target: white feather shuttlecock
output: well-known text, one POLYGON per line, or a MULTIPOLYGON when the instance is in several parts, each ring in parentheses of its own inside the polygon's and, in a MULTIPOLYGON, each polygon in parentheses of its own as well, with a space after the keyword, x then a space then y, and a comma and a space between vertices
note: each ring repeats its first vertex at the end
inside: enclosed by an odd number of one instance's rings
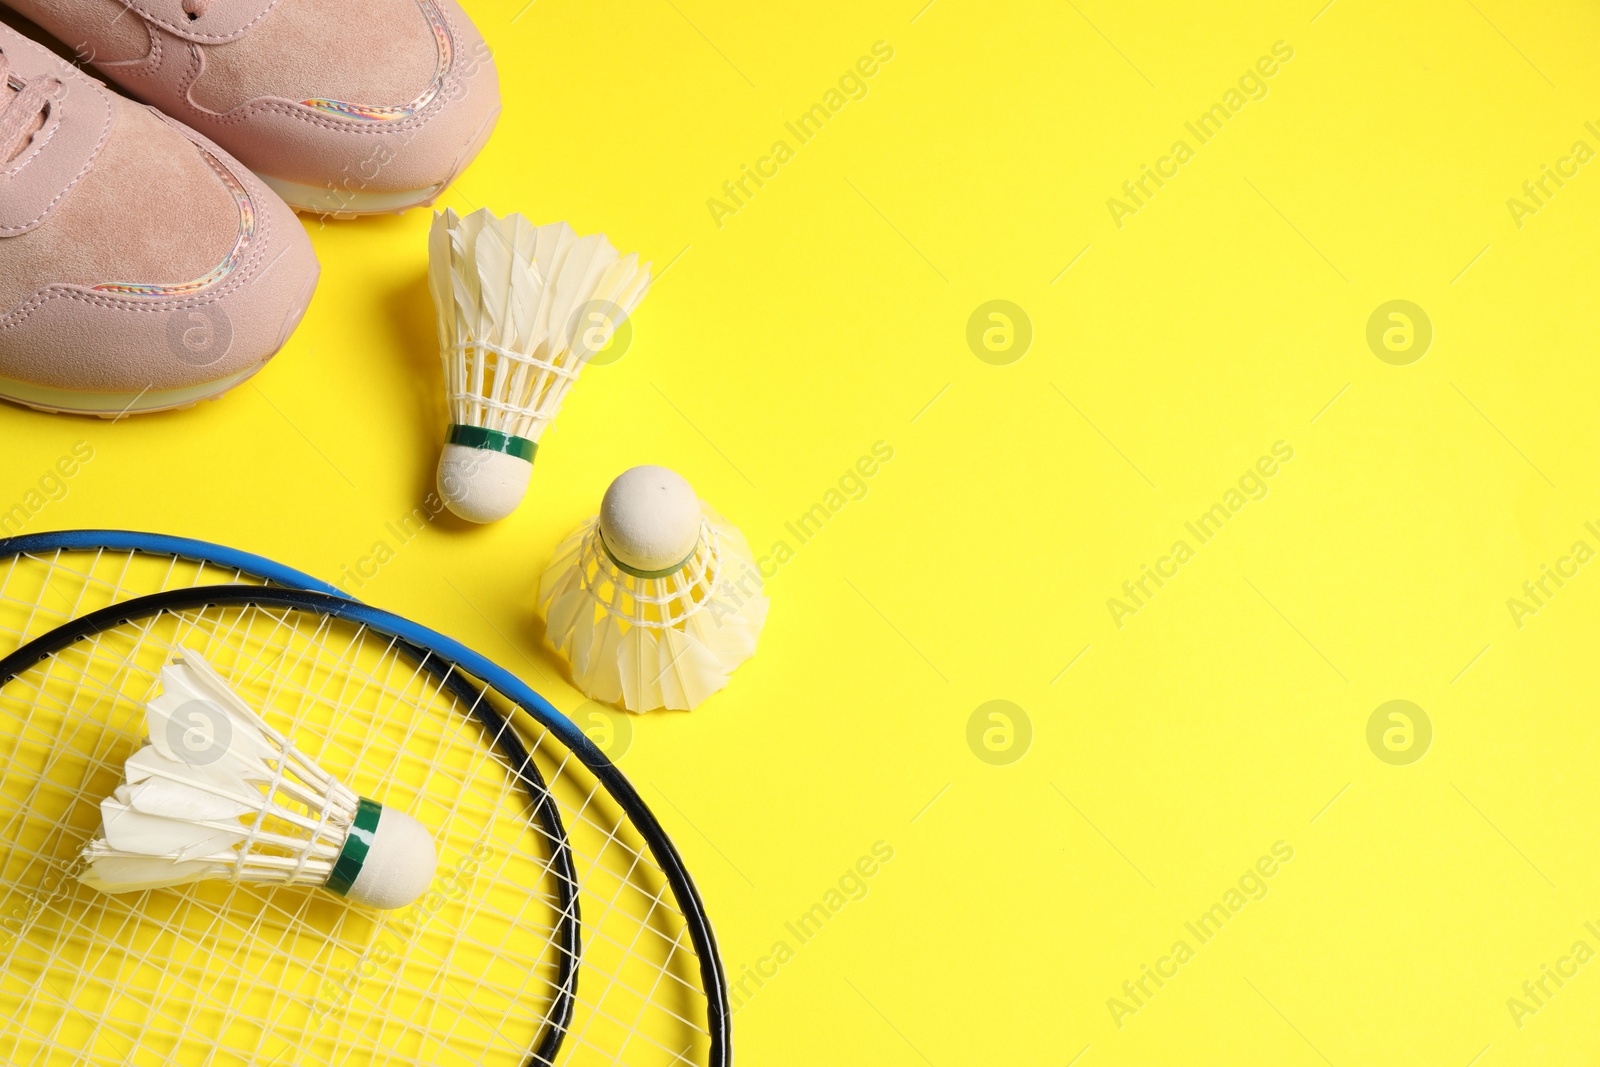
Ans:
POLYGON ((607 345, 645 295, 650 283, 649 263, 641 265, 636 254, 621 256, 603 234, 580 237, 566 222, 534 227, 519 213, 502 219, 483 209, 462 217, 448 210, 436 214, 430 231, 429 282, 436 308, 451 422, 437 473, 440 496, 455 514, 472 522, 491 522, 511 515, 526 493, 538 440, 585 364, 607 345))
POLYGON ((540 600, 550 642, 570 661, 576 686, 590 697, 640 713, 660 708, 690 710, 728 684, 730 672, 754 654, 768 608, 759 573, 743 535, 702 502, 683 478, 662 466, 640 466, 624 472, 606 491, 600 514, 586 521, 559 546, 541 581, 540 600))
POLYGON ((86 847, 80 881, 100 891, 115 893, 170 887, 205 880, 323 887, 361 905, 392 910, 412 903, 433 882, 436 850, 429 832, 409 815, 358 796, 296 749, 289 739, 266 724, 196 652, 185 651, 161 671, 161 692, 146 704, 148 742, 125 761, 125 782, 101 803, 103 823, 99 835, 86 847))

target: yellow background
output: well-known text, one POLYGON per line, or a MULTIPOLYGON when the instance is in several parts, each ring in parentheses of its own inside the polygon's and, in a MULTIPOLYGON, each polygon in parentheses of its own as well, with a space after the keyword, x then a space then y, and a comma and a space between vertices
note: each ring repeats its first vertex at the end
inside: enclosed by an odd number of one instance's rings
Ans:
POLYGON ((1462 0, 1196 4, 881 2, 771 5, 698 0, 481 0, 470 7, 497 54, 506 103, 496 138, 441 203, 571 221, 663 266, 622 361, 588 370, 541 449, 530 499, 510 521, 482 530, 442 518, 403 546, 387 526, 423 503, 443 430, 442 393, 425 273, 427 214, 309 225, 324 277, 305 324, 273 365, 227 398, 185 412, 110 423, 1 410, 0 510, 11 506, 79 439, 97 455, 27 529, 112 526, 186 534, 251 549, 335 581, 386 542, 396 557, 352 592, 463 639, 521 674, 565 711, 584 705, 541 640, 534 587, 552 549, 624 467, 648 461, 677 468, 764 553, 787 540, 759 656, 701 710, 639 719, 621 763, 674 835, 703 889, 735 980, 880 840, 895 857, 737 1012, 734 1045, 743 1064, 1585 1064, 1600 1054, 1600 962, 1590 962, 1518 1027, 1506 1003, 1600 924, 1597 666, 1600 564, 1586 566, 1518 628, 1506 602, 1600 523, 1594 344, 1600 162, 1590 162, 1519 228, 1506 202, 1600 124, 1600 14, 1591 4, 1462 0), (1107 604, 1279 440, 1295 455, 1140 611, 1116 624, 1107 604), (881 40, 894 57, 737 212, 717 222, 707 204, 881 40), (991 299, 1014 301, 1032 321, 1032 348, 1009 366, 980 362, 965 340, 969 316, 991 299), (1424 708, 1435 734, 1421 761, 1393 767, 1367 747, 1368 716, 1393 698, 1424 708), (1395 298, 1424 308, 1435 337, 1421 360, 1394 367, 1368 349, 1367 318, 1395 298), (968 747, 968 719, 991 699, 1023 708, 1033 737, 1022 759, 996 767, 968 747), (1294 57, 1203 147, 1184 129, 1281 40, 1294 57), (1185 930, 1279 840, 1295 853, 1208 945, 1185 930), (787 529, 881 440, 895 455, 803 546, 787 529), (1182 137, 1196 155, 1119 229, 1106 202, 1182 137), (1106 1002, 1182 938, 1196 955, 1119 1028, 1106 1002))

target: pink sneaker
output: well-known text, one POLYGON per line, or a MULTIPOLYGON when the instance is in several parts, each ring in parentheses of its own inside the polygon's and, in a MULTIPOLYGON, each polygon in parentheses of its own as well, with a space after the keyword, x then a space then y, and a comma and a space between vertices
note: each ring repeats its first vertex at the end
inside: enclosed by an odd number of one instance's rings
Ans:
POLYGON ((0 26, 0 397, 41 409, 112 416, 184 406, 221 393, 249 376, 276 352, 302 318, 319 270, 309 240, 293 213, 240 164, 207 140, 151 109, 120 97, 42 47, 0 26))
POLYGON ((486 43, 454 0, 7 0, 4 2, 58 37, 116 85, 220 143, 297 209, 343 215, 392 212, 432 202, 487 141, 499 112, 498 79, 486 43))

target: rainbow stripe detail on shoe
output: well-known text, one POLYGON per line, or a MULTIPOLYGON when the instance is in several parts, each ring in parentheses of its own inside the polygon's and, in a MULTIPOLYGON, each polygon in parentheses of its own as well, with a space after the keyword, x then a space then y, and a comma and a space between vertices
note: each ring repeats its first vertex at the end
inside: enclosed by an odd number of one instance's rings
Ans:
POLYGON ((454 42, 442 14, 432 0, 417 0, 419 5, 433 32, 437 43, 438 63, 433 80, 427 89, 409 104, 388 106, 364 105, 328 99, 310 99, 301 101, 302 106, 356 120, 368 122, 387 122, 411 118, 428 106, 438 94, 450 67, 454 51, 454 42))
POLYGON ((214 268, 205 275, 190 281, 172 284, 157 284, 110 282, 93 286, 93 290, 126 294, 162 297, 196 292, 215 284, 230 274, 242 260, 248 251, 257 229, 257 216, 255 206, 248 192, 235 176, 210 152, 196 146, 204 159, 233 196, 240 215, 240 235, 227 256, 214 268))

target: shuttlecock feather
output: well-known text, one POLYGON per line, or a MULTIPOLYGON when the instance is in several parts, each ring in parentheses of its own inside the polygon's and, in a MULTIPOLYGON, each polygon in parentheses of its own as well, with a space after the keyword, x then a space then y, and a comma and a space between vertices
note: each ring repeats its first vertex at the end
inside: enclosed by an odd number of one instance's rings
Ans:
POLYGON ((744 536, 698 499, 686 481, 667 468, 644 466, 625 471, 607 490, 600 514, 586 521, 559 546, 541 581, 540 600, 550 642, 570 661, 576 686, 592 698, 641 713, 659 708, 691 709, 728 684, 732 670, 754 654, 769 603, 744 536))
POLYGON ((433 880, 437 859, 431 835, 409 815, 358 796, 318 766, 252 710, 198 654, 187 650, 161 671, 161 692, 146 704, 148 743, 124 761, 125 782, 101 803, 102 829, 86 848, 80 881, 109 893, 169 887, 207 879, 325 887, 357 903, 380 908, 401 908, 418 897, 433 880))
POLYGON ((439 494, 452 511, 469 521, 490 522, 509 515, 525 496, 537 443, 584 365, 607 344, 644 296, 650 283, 649 264, 640 265, 638 255, 621 256, 603 235, 579 236, 566 222, 534 227, 521 214, 500 218, 483 209, 461 217, 448 210, 435 215, 430 235, 429 281, 436 308, 451 422, 438 471, 439 494))

